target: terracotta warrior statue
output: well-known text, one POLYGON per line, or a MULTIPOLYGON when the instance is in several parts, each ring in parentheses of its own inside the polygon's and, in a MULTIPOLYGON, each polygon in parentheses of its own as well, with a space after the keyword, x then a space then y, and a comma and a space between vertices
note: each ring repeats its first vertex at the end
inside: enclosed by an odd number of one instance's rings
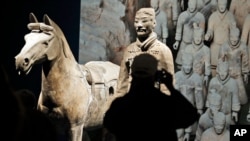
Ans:
MULTIPOLYGON (((140 54, 144 53, 148 53, 154 56, 158 61, 158 68, 159 70, 164 69, 170 73, 170 74, 174 75, 175 71, 174 70, 174 65, 172 52, 168 46, 157 39, 157 36, 154 30, 156 23, 155 14, 155 10, 152 8, 140 8, 136 13, 134 23, 135 28, 137 37, 136 36, 136 41, 132 42, 124 51, 122 60, 120 66, 120 70, 117 85, 117 90, 116 94, 119 96, 122 96, 127 93, 130 87, 131 81, 132 80, 131 73, 131 67, 134 57, 140 54)), ((158 86, 156 85, 158 87, 166 94, 170 95, 170 92, 164 84, 159 84, 158 86)), ((175 78, 173 78, 173 83, 175 82, 175 78)))
POLYGON ((245 19, 242 30, 241 35, 241 41, 242 41, 246 44, 248 48, 249 62, 249 71, 250 69, 250 14, 248 14, 245 19))
POLYGON ((230 141, 230 132, 228 128, 226 128, 226 117, 224 113, 223 112, 220 112, 216 113, 213 117, 213 127, 211 127, 204 131, 201 137, 201 141, 230 141))
MULTIPOLYGON (((226 61, 219 61, 218 64, 217 71, 217 75, 211 79, 208 89, 208 96, 210 95, 212 90, 214 90, 219 94, 221 95, 222 99, 222 103, 221 112, 222 112, 226 115, 226 119, 227 127, 236 123, 234 122, 238 122, 238 112, 239 112, 241 107, 239 97, 239 90, 238 85, 235 79, 231 78, 229 74, 229 63, 226 61)), ((206 106, 209 107, 208 104, 208 102, 206 102, 206 106)))
MULTIPOLYGON (((167 26, 169 35, 167 41, 168 39, 168 43, 170 43, 174 38, 176 26, 178 17, 181 11, 180 12, 180 7, 179 0, 160 0, 160 8, 166 13, 167 19, 167 26)), ((150 0, 153 1, 155 0, 150 0)), ((172 47, 172 44, 171 45, 172 47)))
POLYGON ((250 10, 250 0, 231 0, 230 8, 229 10, 235 15, 235 19, 236 19, 237 26, 240 30, 241 31, 243 27, 244 22, 247 15, 249 14, 250 10))
MULTIPOLYGON (((191 54, 187 54, 187 53, 182 55, 182 68, 181 70, 176 72, 175 76, 176 80, 175 88, 181 92, 197 109, 197 111, 200 115, 203 114, 204 100, 202 92, 202 79, 197 73, 193 72, 193 58, 191 54)), ((191 132, 192 132, 192 126, 194 125, 191 125, 191 126, 185 129, 178 129, 177 132, 179 139, 183 138, 189 140, 191 132)))
POLYGON ((239 98, 240 102, 242 105, 247 103, 248 101, 248 97, 246 93, 245 84, 249 83, 248 82, 249 64, 249 59, 248 50, 246 45, 244 42, 240 41, 240 32, 235 23, 232 23, 229 34, 229 41, 225 42, 221 47, 219 51, 219 59, 223 61, 226 60, 229 62, 229 73, 231 77, 235 79, 238 84, 239 88, 239 98))
POLYGON ((207 31, 205 35, 205 41, 211 42, 210 46, 211 54, 211 62, 212 76, 215 76, 216 74, 216 69, 218 61, 218 56, 219 50, 221 46, 224 42, 228 40, 229 31, 231 23, 235 22, 235 20, 234 16, 227 8, 227 0, 218 0, 217 5, 217 11, 213 12, 210 16, 208 20, 208 24, 207 31))
POLYGON ((166 14, 160 7, 160 0, 151 0, 151 5, 155 10, 156 25, 154 31, 156 32, 158 39, 159 40, 165 44, 167 43, 167 39, 169 35, 168 34, 168 30, 167 23, 168 23, 166 14))
POLYGON ((205 20, 204 15, 197 11, 197 0, 189 0, 188 3, 188 9, 180 14, 178 18, 176 29, 176 33, 175 38, 176 42, 173 45, 173 49, 177 50, 179 48, 178 52, 177 53, 176 59, 175 61, 178 69, 182 68, 181 67, 181 60, 182 52, 187 45, 192 44, 193 38, 193 24, 194 22, 199 24, 199 27, 205 29, 205 20))
POLYGON ((193 58, 193 71, 201 76, 201 77, 203 81, 203 88, 204 100, 206 99, 208 83, 209 81, 209 77, 211 74, 211 69, 210 58, 211 58, 210 54, 210 50, 204 43, 204 29, 199 27, 199 25, 195 23, 193 24, 194 28, 193 35, 193 39, 192 44, 188 45, 184 50, 183 52, 184 54, 187 53, 192 54, 193 58))
POLYGON ((207 99, 208 103, 208 107, 204 114, 201 115, 199 119, 197 128, 195 137, 195 141, 199 141, 201 140, 201 136, 203 132, 207 129, 211 127, 213 127, 213 116, 218 112, 221 110, 222 103, 222 99, 220 95, 214 90, 211 90, 211 94, 209 95, 207 99))

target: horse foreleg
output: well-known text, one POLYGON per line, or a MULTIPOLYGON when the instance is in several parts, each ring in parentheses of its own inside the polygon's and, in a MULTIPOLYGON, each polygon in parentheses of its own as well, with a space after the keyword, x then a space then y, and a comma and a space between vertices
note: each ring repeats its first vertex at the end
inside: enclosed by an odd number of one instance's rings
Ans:
POLYGON ((83 123, 82 125, 72 126, 71 129, 71 140, 69 141, 85 141, 81 139, 83 138, 83 123))

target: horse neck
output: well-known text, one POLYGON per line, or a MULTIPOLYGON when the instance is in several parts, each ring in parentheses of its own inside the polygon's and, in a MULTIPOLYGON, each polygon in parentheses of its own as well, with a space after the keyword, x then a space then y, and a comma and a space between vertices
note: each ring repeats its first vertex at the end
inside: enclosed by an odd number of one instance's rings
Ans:
POLYGON ((55 77, 62 77, 66 75, 73 75, 79 73, 79 69, 78 64, 75 59, 65 39, 62 39, 62 43, 63 42, 56 57, 55 57, 51 60, 47 60, 47 61, 43 63, 42 68, 43 66, 43 79, 58 79, 55 77), (58 75, 55 75, 56 74, 58 75))

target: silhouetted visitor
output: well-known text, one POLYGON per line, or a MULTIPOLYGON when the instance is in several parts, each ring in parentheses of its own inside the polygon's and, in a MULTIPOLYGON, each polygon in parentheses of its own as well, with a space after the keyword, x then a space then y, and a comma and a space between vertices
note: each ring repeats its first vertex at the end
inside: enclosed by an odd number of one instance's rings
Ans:
POLYGON ((131 67, 132 73, 132 78, 131 86, 129 92, 122 97, 120 97, 113 101, 110 108, 106 113, 103 124, 105 128, 115 136, 117 141, 148 141, 146 140, 155 141, 177 141, 176 129, 181 128, 185 128, 192 124, 198 120, 198 115, 197 111, 187 99, 178 91, 174 88, 173 83, 173 76, 165 70, 157 71, 157 67, 158 61, 152 55, 148 54, 141 54, 135 57, 131 67), (156 79, 160 79, 162 84, 163 83, 167 86, 171 93, 171 95, 167 95, 162 92, 154 86, 156 79))
POLYGON ((20 141, 19 137, 20 137, 22 129, 24 118, 24 109, 22 105, 16 96, 15 96, 13 87, 12 86, 10 83, 9 76, 3 64, 1 62, 0 67, 0 73, 1 91, 2 89, 1 96, 1 101, 2 99, 0 106, 2 107, 1 112, 2 114, 1 119, 3 122, 3 124, 1 126, 2 129, 1 134, 1 138, 10 141, 20 141))
POLYGON ((0 80, 2 87, 1 99, 2 99, 1 105, 2 109, 2 116, 1 118, 4 123, 1 125, 2 129, 1 134, 1 138, 10 141, 58 141, 56 133, 54 129, 54 126, 50 120, 46 116, 39 112, 35 108, 34 94, 30 91, 25 89, 21 89, 17 91, 13 88, 10 82, 9 77, 4 65, 0 64, 0 80))
POLYGON ((20 89, 16 91, 15 90, 15 95, 23 106, 24 108, 23 110, 25 114, 24 118, 25 117, 19 139, 21 141, 60 141, 58 135, 57 135, 55 127, 52 121, 43 113, 37 110, 37 101, 35 95, 31 90, 27 89, 20 89))

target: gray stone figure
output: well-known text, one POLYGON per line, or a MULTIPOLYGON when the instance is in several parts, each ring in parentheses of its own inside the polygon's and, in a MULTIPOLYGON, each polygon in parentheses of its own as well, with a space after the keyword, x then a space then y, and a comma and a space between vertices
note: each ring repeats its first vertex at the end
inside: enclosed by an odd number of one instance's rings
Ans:
POLYGON ((208 25, 208 20, 212 13, 216 11, 217 9, 217 0, 205 0, 204 6, 200 9, 200 12, 204 15, 205 19, 206 27, 205 25, 206 29, 208 25))
POLYGON ((250 10, 250 0, 232 0, 230 4, 230 9, 229 9, 235 16, 236 21, 237 25, 237 27, 241 30, 242 30, 245 19, 248 14, 249 14, 250 10))
MULTIPOLYGON (((161 70, 162 68, 169 72, 170 74, 174 75, 174 65, 172 53, 169 47, 167 46, 157 39, 157 34, 153 31, 156 23, 155 18, 155 12, 153 8, 141 8, 136 12, 134 25, 137 33, 137 37, 136 41, 130 44, 124 51, 123 57, 120 65, 120 69, 117 88, 117 96, 121 96, 127 93, 130 87, 131 81, 132 80, 131 73, 131 65, 135 56, 136 56, 143 53, 148 53, 152 55, 157 58, 158 62, 158 69, 161 70)), ((160 84, 160 89, 165 93, 170 95, 170 91, 168 90, 164 84, 160 84)), ((176 78, 172 78, 174 79, 174 83, 176 78)))
MULTIPOLYGON (((175 30, 179 14, 181 13, 180 8, 179 2, 178 1, 180 0, 160 0, 160 6, 162 10, 166 13, 167 19, 167 25, 168 29, 169 37, 168 39, 172 37, 174 37, 175 33, 175 30)), ((150 0, 153 1, 155 0, 150 0)))
POLYGON ((151 0, 151 5, 155 10, 156 25, 154 31, 156 32, 158 39, 159 40, 164 43, 166 44, 167 43, 167 39, 169 35, 168 34, 168 30, 167 23, 168 23, 166 14, 160 7, 160 0, 151 0))
POLYGON ((180 14, 178 18, 176 29, 175 42, 173 45, 173 49, 177 50, 179 48, 178 53, 177 51, 177 56, 175 60, 178 70, 179 69, 181 68, 181 60, 182 52, 187 45, 192 44, 193 39, 193 24, 194 22, 199 24, 199 27, 205 29, 205 19, 203 15, 197 10, 197 0, 189 0, 188 5, 188 9, 180 14))
POLYGON ((227 8, 227 0, 218 0, 217 5, 217 11, 213 12, 210 16, 208 20, 207 33, 206 31, 205 37, 205 41, 211 42, 210 46, 211 56, 211 62, 212 76, 215 76, 216 74, 216 68, 218 61, 218 56, 219 50, 221 46, 224 42, 228 40, 229 30, 231 23, 236 21, 235 20, 234 16, 227 8))
POLYGON ((249 59, 248 50, 246 45, 244 42, 240 41, 240 32, 235 23, 232 23, 229 34, 229 41, 225 42, 221 47, 219 51, 219 60, 223 60, 221 61, 227 60, 229 63, 229 73, 231 77, 235 79, 238 84, 239 88, 239 96, 240 102, 242 105, 247 103, 248 101, 248 97, 246 93, 245 84, 249 83, 248 82, 249 64, 249 59))
MULTIPOLYGON (((193 72, 193 58, 191 54, 187 54, 187 53, 182 55, 182 68, 181 70, 176 72, 175 77, 176 79, 175 88, 181 92, 197 109, 197 111, 200 115, 203 114, 204 100, 202 92, 202 79, 197 73, 193 72)), ((191 132, 195 129, 192 129, 194 125, 192 125, 185 129, 179 129, 177 130, 178 138, 181 139, 183 138, 185 141, 185 139, 189 140, 191 132)))
MULTIPOLYGON (((208 96, 210 95, 211 91, 211 90, 215 90, 217 93, 221 95, 222 99, 222 103, 221 112, 222 112, 226 115, 226 119, 227 127, 236 123, 234 122, 238 122, 238 112, 239 112, 241 107, 238 94, 239 90, 238 85, 235 79, 231 78, 229 74, 229 63, 226 61, 219 61, 218 64, 217 71, 217 75, 211 79, 208 89, 208 96)), ((206 102, 206 106, 208 107, 208 102, 206 102)))
POLYGON ((201 136, 203 132, 207 129, 211 127, 213 127, 213 116, 218 112, 221 110, 222 103, 222 99, 220 95, 214 90, 211 90, 211 93, 207 99, 209 107, 208 105, 208 107, 204 114, 201 115, 199 119, 197 128, 195 137, 195 141, 199 141, 201 140, 201 136))
POLYGON ((242 30, 241 37, 241 41, 242 41, 247 45, 249 58, 249 71, 250 69, 250 33, 249 35, 250 31, 250 14, 248 14, 245 19, 242 30))
POLYGON ((226 117, 224 113, 220 112, 218 112, 218 113, 214 115, 213 120, 213 127, 208 128, 206 131, 205 130, 201 137, 201 141, 230 141, 230 132, 228 128, 226 128, 226 117))
POLYGON ((210 50, 204 43, 204 29, 199 27, 198 24, 194 23, 194 28, 193 39, 192 44, 189 45, 185 48, 183 54, 188 53, 192 54, 193 58, 193 71, 201 76, 201 77, 203 81, 203 88, 204 100, 206 99, 208 83, 209 81, 209 77, 211 74, 210 51, 210 50))

